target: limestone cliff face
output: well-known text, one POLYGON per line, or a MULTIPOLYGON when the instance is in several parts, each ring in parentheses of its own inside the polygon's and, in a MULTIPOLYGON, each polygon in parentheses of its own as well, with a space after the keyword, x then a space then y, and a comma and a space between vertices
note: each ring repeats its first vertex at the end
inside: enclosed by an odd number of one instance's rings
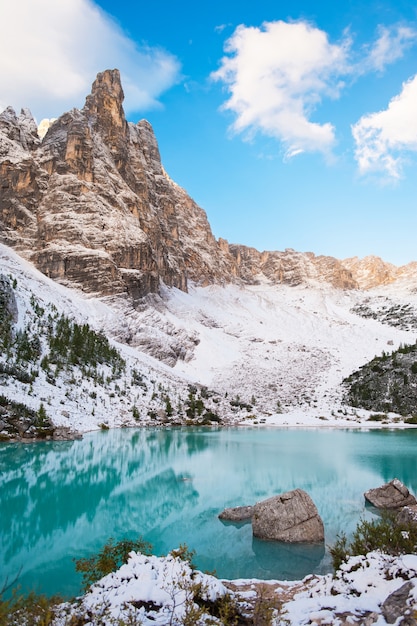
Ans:
POLYGON ((172 182, 163 170, 156 140, 150 124, 143 120, 135 125, 126 121, 122 106, 123 94, 118 70, 99 73, 82 111, 75 109, 63 115, 52 124, 42 141, 38 138, 35 122, 27 111, 18 117, 11 108, 0 114, 0 162, 1 192, 0 201, 1 241, 16 248, 46 274, 53 278, 102 295, 126 292, 135 299, 158 289, 160 282, 186 290, 189 279, 202 283, 228 279, 233 261, 213 237, 205 214, 184 191, 172 182))
POLYGON ((384 261, 378 257, 370 255, 360 259, 356 257, 346 259, 342 261, 343 266, 350 271, 354 279, 357 283, 360 289, 368 289, 402 281, 407 282, 409 286, 417 287, 417 262, 412 262, 404 266, 398 267, 384 261))
POLYGON ((300 253, 288 248, 282 252, 259 252, 255 249, 237 245, 232 245, 228 247, 236 260, 239 275, 248 282, 259 276, 263 276, 267 278, 273 283, 277 284, 282 283, 291 285, 327 283, 337 288, 348 289, 353 289, 358 287, 357 281, 352 277, 351 271, 343 266, 341 262, 332 257, 322 256, 316 256, 312 253, 300 253))
POLYGON ((358 257, 351 258, 343 260, 343 265, 350 270, 361 288, 365 289, 390 283, 394 281, 396 276, 397 270, 395 266, 385 262, 378 257, 372 256, 368 256, 360 260, 358 257))
POLYGON ((97 76, 82 110, 73 109, 54 121, 41 139, 38 134, 36 124, 29 111, 23 109, 19 116, 10 107, 0 114, 0 241, 15 248, 51 278, 99 295, 128 294, 135 302, 150 292, 157 292, 161 283, 187 291, 188 281, 204 284, 238 281, 252 283, 261 280, 294 285, 325 283, 344 289, 373 286, 390 280, 396 272, 382 262, 372 267, 354 259, 343 262, 333 258, 286 250, 282 252, 262 252, 214 238, 205 213, 182 189, 171 180, 162 167, 157 142, 150 124, 145 119, 135 124, 127 122, 123 110, 123 91, 118 70, 107 70, 97 76))

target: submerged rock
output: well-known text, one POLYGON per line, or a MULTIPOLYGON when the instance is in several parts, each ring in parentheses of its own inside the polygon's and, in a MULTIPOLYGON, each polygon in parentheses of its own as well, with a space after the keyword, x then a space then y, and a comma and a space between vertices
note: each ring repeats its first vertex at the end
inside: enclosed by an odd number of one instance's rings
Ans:
POLYGON ((310 496, 304 490, 296 489, 255 504, 253 508, 252 523, 254 537, 261 539, 273 541, 314 543, 324 541, 324 525, 315 505, 310 496))
POLYGON ((376 508, 383 509, 394 509, 417 504, 415 497, 411 494, 406 486, 396 478, 380 487, 368 490, 364 495, 365 499, 376 508))
POLYGON ((226 521, 238 522, 247 520, 252 517, 254 506, 237 506, 239 507, 227 508, 218 515, 219 519, 226 521))

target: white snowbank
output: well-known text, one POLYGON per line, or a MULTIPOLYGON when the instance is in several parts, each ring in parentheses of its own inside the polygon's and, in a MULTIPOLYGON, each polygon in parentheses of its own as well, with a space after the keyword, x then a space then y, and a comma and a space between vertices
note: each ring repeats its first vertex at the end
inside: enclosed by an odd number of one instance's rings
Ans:
POLYGON ((198 606, 194 601, 196 594, 202 601, 215 602, 229 591, 219 580, 212 576, 193 570, 188 562, 170 554, 166 557, 146 556, 133 552, 129 556, 128 562, 117 571, 106 576, 91 587, 78 604, 62 606, 62 617, 55 622, 56 626, 66 624, 67 613, 82 615, 94 615, 96 620, 100 616, 100 624, 112 626, 119 620, 124 620, 128 623, 137 623, 143 626, 175 624, 183 624, 185 616, 194 610, 198 610, 198 606))
MULTIPOLYGON (((365 556, 351 557, 335 575, 309 576, 302 581, 287 582, 246 580, 220 581, 214 577, 191 569, 188 563, 174 556, 158 557, 131 553, 127 564, 114 573, 108 575, 92 586, 88 592, 75 603, 62 605, 59 618, 54 622, 54 626, 63 626, 69 615, 92 615, 90 624, 100 623, 104 626, 112 626, 120 620, 145 626, 157 625, 180 625, 198 606, 195 602, 196 595, 204 602, 214 602, 228 594, 237 602, 240 613, 249 615, 259 595, 258 585, 269 587, 273 593, 275 607, 273 625, 278 626, 288 623, 292 626, 303 626, 308 624, 340 626, 344 624, 376 624, 380 626, 388 624, 384 617, 382 605, 389 595, 396 591, 407 581, 413 583, 406 602, 402 609, 401 617, 417 609, 417 555, 406 555, 399 557, 388 556, 377 552, 372 552, 365 556)), ((207 611, 196 624, 223 624, 220 620, 213 618, 207 611)))

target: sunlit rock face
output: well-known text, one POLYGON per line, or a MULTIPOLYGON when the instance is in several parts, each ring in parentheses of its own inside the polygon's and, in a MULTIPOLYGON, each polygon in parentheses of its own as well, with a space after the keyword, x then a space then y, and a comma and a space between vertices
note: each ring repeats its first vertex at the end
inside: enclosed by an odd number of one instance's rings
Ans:
POLYGON ((357 283, 359 288, 365 290, 396 283, 399 287, 402 285, 415 292, 417 288, 417 262, 411 262, 405 265, 398 267, 376 256, 370 255, 360 259, 357 257, 346 259, 342 261, 343 266, 351 273, 353 278, 357 283))
POLYGON ((370 288, 391 283, 398 277, 398 268, 391 264, 384 261, 378 257, 370 255, 362 259, 355 257, 343 260, 343 265, 350 271, 360 287, 364 289, 370 288))
POLYGON ((224 252, 211 233, 206 215, 184 191, 169 179, 162 167, 157 143, 151 125, 144 120, 135 125, 126 121, 122 105, 123 93, 118 69, 99 74, 82 110, 73 109, 51 124, 42 140, 38 136, 35 122, 27 111, 18 116, 9 108, 0 115, 0 162, 1 192, 0 201, 1 241, 13 246, 46 274, 55 279, 101 295, 126 293, 137 299, 148 293, 157 291, 161 280, 167 285, 186 290, 188 280, 205 283, 228 278, 233 261, 230 255, 224 252))
POLYGON ((325 284, 344 289, 373 286, 391 280, 394 270, 382 262, 371 265, 354 259, 343 263, 334 258, 289 250, 265 252, 215 239, 204 211, 167 175, 162 166, 157 142, 151 126, 145 119, 135 124, 126 121, 123 106, 123 91, 118 70, 108 70, 97 75, 82 110, 74 109, 38 127, 26 108, 18 116, 10 106, 0 116, 0 241, 13 247, 51 278, 93 294, 104 295, 126 294, 135 302, 150 293, 158 292, 161 283, 186 291, 189 280, 202 285, 236 282, 255 283, 264 280, 274 284, 325 284))
POLYGON ((357 281, 352 277, 352 273, 335 258, 326 256, 315 256, 312 252, 303 253, 288 249, 284 251, 260 252, 253 248, 231 244, 230 250, 235 258, 240 276, 248 281, 252 281, 254 277, 262 275, 273 283, 278 284, 282 283, 291 285, 327 283, 337 288, 350 289, 358 287, 357 281))

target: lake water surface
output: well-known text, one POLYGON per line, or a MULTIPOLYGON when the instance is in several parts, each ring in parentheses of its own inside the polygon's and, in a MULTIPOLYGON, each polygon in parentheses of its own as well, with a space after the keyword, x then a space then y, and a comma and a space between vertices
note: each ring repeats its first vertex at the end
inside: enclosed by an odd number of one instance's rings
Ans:
POLYGON ((114 430, 89 433, 81 441, 28 444, 0 444, 0 588, 7 577, 10 581, 20 570, 19 583, 24 589, 32 588, 49 594, 58 592, 70 596, 80 592, 80 578, 75 572, 73 560, 97 552, 108 539, 141 536, 153 544, 155 554, 164 554, 184 543, 196 552, 195 562, 199 569, 215 571, 220 578, 255 578, 298 579, 311 572, 322 573, 332 570, 328 553, 322 546, 290 546, 253 540, 250 524, 233 525, 220 522, 217 515, 226 507, 249 504, 295 488, 302 488, 310 494, 324 522, 327 546, 332 544, 340 531, 350 534, 361 517, 373 517, 365 508, 363 492, 398 477, 413 493, 417 493, 417 429, 372 431, 271 429, 178 429, 163 430, 114 430))

